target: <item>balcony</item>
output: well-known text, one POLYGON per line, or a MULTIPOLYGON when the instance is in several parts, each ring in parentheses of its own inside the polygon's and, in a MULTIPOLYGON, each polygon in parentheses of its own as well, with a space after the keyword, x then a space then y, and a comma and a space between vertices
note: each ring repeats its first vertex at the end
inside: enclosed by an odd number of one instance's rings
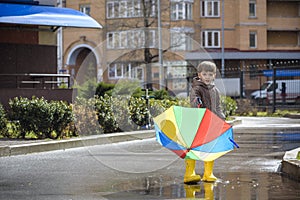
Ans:
POLYGON ((48 74, 30 73, 27 74, 0 74, 0 103, 6 108, 8 108, 8 104, 9 100, 15 97, 21 97, 19 96, 30 98, 33 96, 39 97, 43 97, 48 100, 62 100, 71 103, 72 101, 73 92, 77 92, 70 88, 70 74, 48 74))
POLYGON ((285 31, 283 30, 292 31, 299 31, 300 27, 299 28, 300 21, 300 17, 268 17, 267 20, 268 28, 266 29, 270 30, 274 30, 285 31))

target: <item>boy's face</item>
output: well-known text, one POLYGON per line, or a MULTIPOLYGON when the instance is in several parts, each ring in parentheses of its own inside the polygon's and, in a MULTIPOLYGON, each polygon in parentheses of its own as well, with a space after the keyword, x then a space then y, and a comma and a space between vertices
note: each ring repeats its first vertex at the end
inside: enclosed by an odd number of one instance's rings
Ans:
POLYGON ((198 77, 207 85, 211 84, 214 80, 215 79, 215 75, 217 75, 213 72, 207 71, 203 71, 199 73, 198 72, 198 77))

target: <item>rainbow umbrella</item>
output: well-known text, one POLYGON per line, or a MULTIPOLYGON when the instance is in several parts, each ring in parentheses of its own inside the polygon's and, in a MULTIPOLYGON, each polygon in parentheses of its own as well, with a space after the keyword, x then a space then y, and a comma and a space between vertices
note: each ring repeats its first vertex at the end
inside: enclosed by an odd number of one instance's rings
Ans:
POLYGON ((161 114, 153 119, 155 127, 157 141, 163 146, 176 153, 179 157, 197 160, 210 161, 214 160, 231 151, 238 146, 233 139, 233 130, 231 126, 208 109, 204 108, 191 108, 176 106, 172 106, 161 114))

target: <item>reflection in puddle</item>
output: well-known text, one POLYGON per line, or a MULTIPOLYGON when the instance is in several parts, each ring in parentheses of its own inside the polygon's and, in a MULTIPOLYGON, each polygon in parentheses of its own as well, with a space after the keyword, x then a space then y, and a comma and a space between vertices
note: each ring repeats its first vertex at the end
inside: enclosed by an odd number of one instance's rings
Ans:
POLYGON ((271 199, 300 199, 300 183, 282 176, 277 170, 284 152, 300 146, 300 132, 281 133, 259 134, 237 134, 237 142, 240 146, 239 150, 231 153, 217 160, 214 170, 216 172, 216 176, 220 178, 216 183, 207 183, 201 182, 196 185, 187 185, 182 182, 183 178, 178 173, 184 170, 181 162, 174 163, 170 171, 156 171, 153 176, 140 177, 126 182, 120 182, 114 185, 110 194, 103 196, 108 199, 145 199, 149 200, 156 199, 205 199, 209 200, 214 199, 246 200, 271 199))
POLYGON ((222 199, 232 199, 230 200, 249 199, 253 200, 260 199, 298 199, 300 195, 300 185, 299 183, 286 178, 277 173, 267 173, 230 173, 218 174, 223 180, 219 180, 215 183, 211 183, 201 182, 195 185, 188 185, 176 180, 179 182, 173 182, 170 178, 160 177, 148 177, 142 180, 136 180, 133 182, 120 183, 114 186, 115 193, 104 196, 108 199, 188 199, 203 199, 207 200, 222 199))
POLYGON ((213 200, 214 198, 214 188, 216 185, 217 184, 205 182, 199 185, 184 185, 185 193, 185 198, 191 199, 195 199, 197 194, 197 198, 199 196, 204 196, 202 197, 206 200, 213 200))

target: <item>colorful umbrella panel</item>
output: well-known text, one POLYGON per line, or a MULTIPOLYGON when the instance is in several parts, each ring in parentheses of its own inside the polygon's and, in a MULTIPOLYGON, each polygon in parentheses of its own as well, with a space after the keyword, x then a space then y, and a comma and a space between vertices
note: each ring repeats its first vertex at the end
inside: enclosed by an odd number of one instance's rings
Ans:
POLYGON ((230 124, 226 122, 213 113, 209 109, 203 108, 191 108, 176 106, 172 106, 160 115, 154 118, 157 141, 163 146, 169 149, 182 158, 187 158, 197 160, 212 161, 229 152, 238 146, 233 139, 233 130, 230 124))

